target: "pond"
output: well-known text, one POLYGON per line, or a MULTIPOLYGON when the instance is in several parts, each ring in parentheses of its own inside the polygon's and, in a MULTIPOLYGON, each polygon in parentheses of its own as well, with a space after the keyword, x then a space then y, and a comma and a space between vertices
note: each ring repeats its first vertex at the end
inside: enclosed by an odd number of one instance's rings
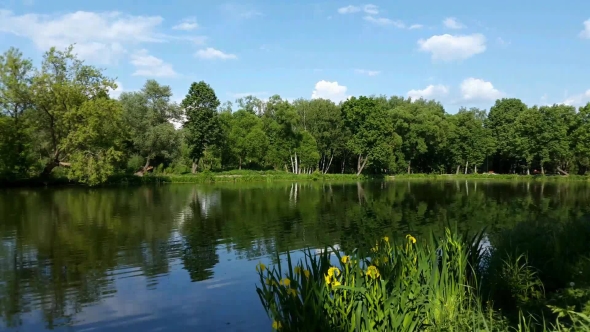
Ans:
POLYGON ((56 331, 271 331, 270 323, 254 289, 258 279, 254 266, 259 262, 271 263, 275 251, 297 250, 305 247, 320 248, 327 244, 337 245, 344 251, 367 246, 382 235, 401 240, 407 233, 419 238, 430 232, 441 233, 447 225, 456 225, 461 230, 478 230, 485 227, 493 247, 493 234, 524 222, 561 223, 588 217, 590 210, 590 185, 570 183, 515 182, 495 183, 472 181, 410 182, 374 182, 343 184, 305 183, 198 185, 173 185, 95 189, 75 188, 13 189, 0 191, 0 330, 56 331))

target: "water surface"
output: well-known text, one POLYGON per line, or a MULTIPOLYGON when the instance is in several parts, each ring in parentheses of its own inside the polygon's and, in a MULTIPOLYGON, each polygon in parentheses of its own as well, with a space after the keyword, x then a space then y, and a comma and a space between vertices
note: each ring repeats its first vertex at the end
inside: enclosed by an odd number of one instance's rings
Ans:
POLYGON ((270 324, 255 292, 257 277, 254 267, 259 261, 270 262, 275 251, 297 250, 306 246, 321 247, 326 244, 339 244, 344 251, 369 245, 376 237, 387 236, 400 239, 409 232, 418 238, 429 231, 442 232, 447 224, 455 224, 462 230, 486 228, 493 246, 493 234, 522 222, 560 223, 587 217, 590 211, 590 186, 584 184, 453 182, 378 182, 343 184, 301 183, 218 185, 172 185, 141 187, 92 189, 79 188, 13 189, 0 191, 0 331, 46 331, 270 331, 270 324))

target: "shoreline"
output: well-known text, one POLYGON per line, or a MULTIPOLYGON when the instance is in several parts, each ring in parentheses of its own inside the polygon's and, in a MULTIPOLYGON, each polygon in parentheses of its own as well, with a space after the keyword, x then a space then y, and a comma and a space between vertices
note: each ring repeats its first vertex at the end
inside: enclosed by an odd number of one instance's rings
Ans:
MULTIPOLYGON (((590 181, 590 176, 571 175, 567 176, 557 175, 527 175, 491 174, 423 174, 373 175, 337 174, 295 174, 284 172, 247 171, 228 171, 226 172, 205 172, 194 174, 166 174, 148 175, 141 177, 129 174, 114 175, 106 183, 92 188, 133 185, 164 184, 190 184, 223 183, 269 182, 292 181, 331 182, 385 181, 437 181, 470 180, 496 182, 584 182, 590 181)), ((16 180, 0 180, 0 188, 41 187, 63 187, 67 186, 90 187, 83 184, 60 177, 47 179, 35 178, 16 180)))

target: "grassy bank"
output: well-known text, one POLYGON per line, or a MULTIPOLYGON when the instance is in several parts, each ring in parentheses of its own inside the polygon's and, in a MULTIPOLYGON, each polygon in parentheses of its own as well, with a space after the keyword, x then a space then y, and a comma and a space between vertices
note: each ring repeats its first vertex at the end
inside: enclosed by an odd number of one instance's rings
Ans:
MULTIPOLYGON (((382 180, 390 181, 401 180, 446 181, 453 180, 476 180, 500 182, 513 181, 574 181, 578 182, 589 181, 590 177, 573 175, 567 176, 544 176, 474 174, 463 175, 447 174, 410 174, 388 175, 365 175, 357 176, 353 174, 322 174, 318 173, 306 174, 297 174, 281 171, 268 171, 235 170, 231 171, 213 172, 207 171, 194 174, 150 174, 143 177, 139 177, 132 174, 118 174, 111 176, 103 186, 124 185, 162 184, 173 183, 229 183, 252 182, 301 181, 357 182, 355 181, 382 180)), ((71 185, 82 185, 62 176, 45 178, 13 179, 0 179, 0 187, 6 187, 66 186, 71 185)))
POLYGON ((431 181, 440 180, 444 181, 453 180, 478 180, 501 181, 579 181, 590 181, 590 176, 571 175, 567 176, 557 175, 528 175, 506 174, 492 174, 482 173, 480 174, 409 174, 389 175, 384 177, 388 180, 433 180, 431 181))
POLYGON ((530 331, 590 331, 590 284, 585 275, 590 267, 588 256, 589 250, 582 244, 590 234, 586 224, 570 223, 535 242, 528 241, 526 235, 535 225, 524 224, 520 227, 506 232, 495 248, 481 249, 485 233, 478 233, 473 236, 460 235, 447 229, 445 237, 414 238, 410 235, 398 240, 383 237, 376 242, 370 250, 355 249, 345 253, 335 251, 335 257, 330 258, 328 247, 320 256, 307 249, 304 260, 293 262, 288 253, 286 263, 277 256, 273 267, 257 266, 261 282, 256 286, 261 302, 272 320, 274 329, 284 331, 530 331), (580 245, 574 244, 567 252, 554 250, 558 244, 568 243, 573 237, 581 240, 580 245))

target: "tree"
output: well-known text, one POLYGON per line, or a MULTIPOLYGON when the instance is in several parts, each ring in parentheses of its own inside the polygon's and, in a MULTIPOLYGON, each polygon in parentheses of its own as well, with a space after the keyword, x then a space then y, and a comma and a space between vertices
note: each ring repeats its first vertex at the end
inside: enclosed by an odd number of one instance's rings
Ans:
POLYGON ((31 60, 23 58, 22 53, 15 48, 11 48, 0 56, 0 174, 9 177, 18 177, 25 176, 32 164, 32 147, 30 125, 25 123, 25 112, 31 108, 31 88, 33 69, 31 60))
POLYGON ((396 141, 396 137, 391 120, 386 109, 373 98, 362 96, 358 98, 352 97, 343 103, 341 107, 344 124, 350 132, 352 136, 349 142, 349 148, 357 157, 356 175, 360 175, 370 159, 374 163, 384 163, 388 161, 393 151, 396 141))
POLYGON ((217 116, 217 109, 220 103, 213 89, 203 81, 192 83, 188 93, 181 103, 186 115, 186 119, 184 126, 187 130, 187 140, 190 150, 190 155, 193 161, 192 173, 196 173, 198 162, 203 156, 204 152, 208 145, 213 144, 218 141, 220 132, 219 123, 217 116))
POLYGON ((263 129, 263 124, 260 118, 246 110, 240 110, 233 114, 229 136, 229 143, 232 151, 238 159, 238 168, 241 169, 244 161, 250 161, 254 160, 260 163, 264 159, 263 157, 268 147, 268 139, 263 129))
POLYGON ((584 106, 579 108, 576 118, 575 128, 572 133, 571 146, 572 152, 580 168, 579 169, 579 174, 585 174, 590 166, 590 102, 584 106))
POLYGON ((497 148, 497 152, 494 159, 494 167, 498 170, 514 173, 518 162, 521 157, 517 153, 518 149, 516 145, 516 137, 514 132, 515 128, 514 125, 520 114, 528 109, 527 105, 523 103, 520 99, 514 98, 503 98, 496 101, 494 105, 490 109, 486 123, 486 127, 490 129, 497 148))
POLYGON ((120 99, 124 112, 124 121, 129 130, 128 136, 134 152, 144 158, 145 162, 144 167, 135 174, 142 176, 153 167, 151 163, 157 157, 170 158, 175 152, 179 145, 180 135, 175 129, 171 121, 180 119, 181 113, 179 106, 169 100, 172 95, 170 87, 161 85, 156 80, 147 80, 140 92, 125 92, 121 94, 120 99))
POLYGON ((474 173, 477 173, 477 166, 481 165, 488 153, 493 151, 491 135, 490 130, 484 127, 484 121, 486 117, 485 111, 480 110, 476 108, 467 109, 461 108, 458 113, 450 118, 453 125, 449 135, 449 151, 452 153, 454 162, 457 166, 456 173, 459 174, 460 165, 465 165, 464 171, 467 175, 469 165, 474 166, 474 173))
MULTIPOLYGON (((80 164, 84 162, 86 156, 101 154, 105 147, 102 143, 94 145, 101 140, 86 140, 84 144, 77 144, 76 136, 91 136, 102 137, 111 133, 114 129, 109 127, 110 123, 116 127, 116 123, 118 108, 111 105, 103 110, 95 105, 105 106, 104 99, 108 99, 108 90, 116 88, 113 80, 105 77, 99 69, 86 65, 73 54, 73 47, 69 46, 65 51, 58 51, 52 47, 44 56, 41 69, 36 72, 32 80, 31 89, 31 102, 34 113, 33 117, 36 144, 41 155, 47 159, 42 175, 47 177, 56 166, 70 167, 74 163, 80 164), (94 125, 94 121, 104 121, 106 124, 94 125), (90 129, 78 124, 92 125, 90 129)), ((93 183, 95 167, 76 169, 69 174, 73 177, 93 183)), ((115 160, 112 155, 101 160, 102 174, 96 179, 105 180, 105 174, 113 170, 106 165, 115 160)))

